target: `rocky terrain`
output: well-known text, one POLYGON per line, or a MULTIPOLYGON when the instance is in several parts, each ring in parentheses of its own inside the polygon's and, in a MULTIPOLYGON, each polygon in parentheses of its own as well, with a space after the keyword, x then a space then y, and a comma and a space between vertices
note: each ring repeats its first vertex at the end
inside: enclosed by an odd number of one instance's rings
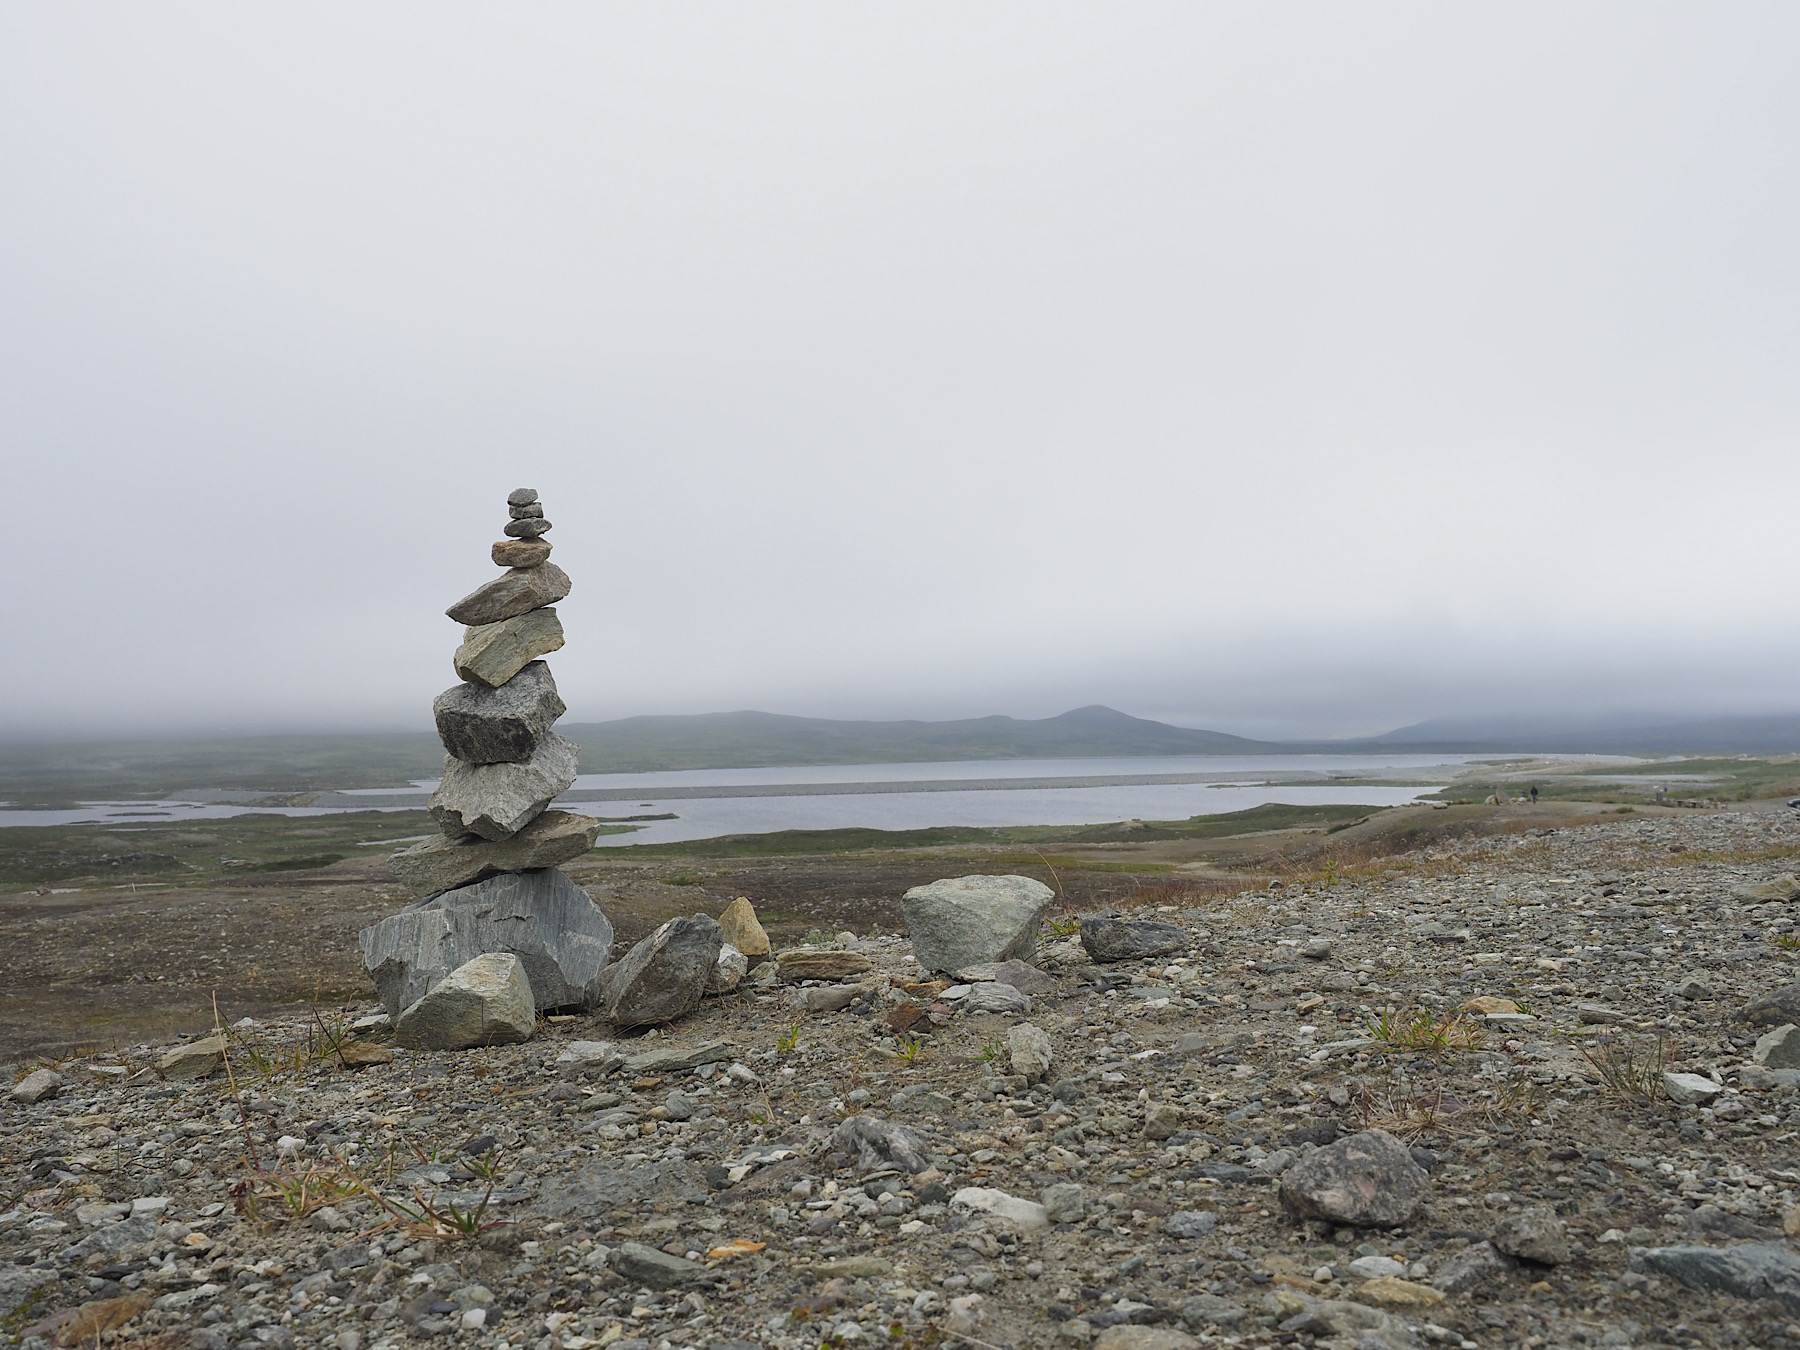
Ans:
POLYGON ((826 939, 784 951, 671 1025, 629 1034, 592 1015, 549 1015, 524 1042, 442 1053, 394 1047, 376 1002, 231 1028, 182 1046, 150 1045, 19 1070, 0 1117, 0 1331, 31 1344, 394 1347, 424 1341, 561 1350, 900 1344, 1177 1350, 1195 1343, 1355 1346, 1800 1345, 1800 1213, 1800 1051, 1779 1028, 1799 1019, 1795 814, 1747 810, 1636 816, 1434 846, 1376 867, 1077 924, 1050 903, 1036 941, 946 974, 944 933, 826 939))

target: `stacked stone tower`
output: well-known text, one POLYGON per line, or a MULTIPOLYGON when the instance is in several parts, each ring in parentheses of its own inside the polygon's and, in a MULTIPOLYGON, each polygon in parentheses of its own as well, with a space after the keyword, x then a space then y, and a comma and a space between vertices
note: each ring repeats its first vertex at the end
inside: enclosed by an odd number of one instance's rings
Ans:
POLYGON ((548 522, 535 490, 521 487, 509 495, 506 538, 492 546, 491 559, 507 571, 448 608, 448 617, 467 626, 453 663, 462 682, 437 697, 433 711, 445 754, 442 782, 428 803, 442 835, 393 855, 389 867, 421 900, 360 934, 361 953, 389 1012, 397 1014, 464 963, 486 953, 512 952, 522 961, 538 1009, 589 1003, 612 945, 612 926, 600 908, 556 867, 592 848, 601 822, 547 807, 576 780, 576 746, 552 729, 565 708, 543 656, 565 645, 555 604, 571 592, 570 578, 549 560, 548 522))

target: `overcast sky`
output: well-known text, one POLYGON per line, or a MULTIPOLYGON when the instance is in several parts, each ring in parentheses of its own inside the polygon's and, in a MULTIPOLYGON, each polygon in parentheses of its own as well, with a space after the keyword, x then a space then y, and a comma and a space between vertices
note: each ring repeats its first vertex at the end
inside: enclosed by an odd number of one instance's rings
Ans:
POLYGON ((426 726, 460 632, 441 610, 488 577, 509 488, 539 487, 574 588, 554 669, 574 720, 750 707, 823 716, 1047 715, 1085 702, 1250 734, 1361 733, 1448 714, 1800 709, 1800 10, 1790 4, 464 5, 11 4, 0 5, 0 735, 426 726))

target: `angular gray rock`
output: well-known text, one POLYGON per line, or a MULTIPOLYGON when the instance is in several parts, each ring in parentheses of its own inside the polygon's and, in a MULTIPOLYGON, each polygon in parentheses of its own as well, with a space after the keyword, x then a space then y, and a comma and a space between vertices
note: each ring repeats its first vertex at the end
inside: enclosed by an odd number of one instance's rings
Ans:
POLYGON ((1513 1257, 1543 1265, 1560 1265, 1566 1263, 1571 1255, 1564 1223, 1552 1207, 1542 1205, 1529 1207, 1503 1220, 1495 1229, 1489 1240, 1497 1250, 1513 1257))
POLYGON ((1752 1026, 1775 1027, 1788 1023, 1800 1024, 1800 982, 1795 982, 1751 999, 1739 1013, 1742 1020, 1752 1026))
POLYGON ((698 914, 665 922, 601 974, 594 988, 602 1014, 618 1028, 665 1023, 689 1014, 699 1005, 716 965, 723 942, 723 929, 710 915, 698 914))
POLYGON ((1219 1221, 1217 1213, 1210 1211, 1184 1211, 1175 1211, 1163 1224, 1163 1231, 1170 1236, 1181 1239, 1193 1239, 1210 1235, 1216 1230, 1219 1221))
POLYGON ((0 1322, 5 1322, 44 1285, 60 1278, 55 1270, 5 1264, 0 1266, 0 1322))
POLYGON ((453 837, 472 833, 493 841, 510 838, 544 811, 553 800, 572 785, 577 775, 577 747, 553 732, 544 738, 528 762, 469 765, 451 755, 445 757, 442 781, 429 800, 429 809, 445 834, 453 837))
POLYGON ((187 1080, 207 1077, 223 1067, 227 1048, 223 1037, 217 1033, 173 1048, 159 1059, 156 1069, 166 1078, 174 1080, 187 1080))
POLYGON ((448 753, 472 765, 528 761, 565 709, 547 664, 533 660, 505 683, 495 688, 480 682, 464 682, 439 695, 432 706, 440 740, 448 753))
POLYGON ((955 972, 955 979, 966 983, 995 982, 1009 985, 1023 993, 1035 996, 1053 992, 1057 986, 1056 980, 1038 968, 1017 958, 995 963, 983 963, 963 968, 955 972))
POLYGON ((1632 1249, 1629 1255, 1631 1269, 1667 1275, 1691 1288, 1727 1293, 1746 1300, 1772 1299, 1791 1314, 1800 1314, 1800 1257, 1780 1243, 1753 1243, 1730 1248, 1691 1246, 1632 1249))
POLYGON ((433 1050, 459 1050, 480 1046, 518 1043, 529 1039, 535 1029, 535 1008, 532 990, 522 963, 512 952, 487 952, 460 966, 401 1012, 394 1025, 394 1043, 402 1048, 433 1050))
POLYGON ((1294 1215, 1360 1227, 1389 1227, 1405 1223, 1424 1201, 1430 1185, 1429 1175, 1418 1165, 1404 1142, 1380 1129, 1361 1132, 1315 1150, 1282 1175, 1281 1195, 1284 1206, 1294 1215))
POLYGON ((549 531, 552 527, 549 521, 541 517, 533 518, 517 518, 510 520, 502 532, 511 538, 534 539, 549 531))
POLYGON ((11 1095, 15 1101, 25 1104, 33 1104, 56 1095, 65 1084, 63 1077, 52 1069, 41 1068, 32 1072, 11 1087, 11 1095))
POLYGON ((495 623, 560 601, 570 593, 572 584, 567 574, 554 564, 546 562, 534 566, 515 568, 480 587, 451 606, 446 612, 448 617, 464 625, 477 626, 495 623))
POLYGON ((848 1117, 831 1136, 830 1147, 845 1154, 861 1169, 868 1171, 892 1167, 914 1174, 924 1171, 930 1166, 928 1159, 930 1145, 923 1135, 907 1127, 866 1112, 848 1117))
POLYGON ((1514 1263, 1500 1253, 1487 1241, 1474 1244, 1455 1254, 1437 1270, 1430 1280, 1432 1286, 1446 1293, 1463 1293, 1512 1268, 1514 1263))
POLYGON ((399 1013, 452 971, 485 952, 511 952, 521 960, 538 1007, 546 1009, 585 1003, 591 985, 605 967, 613 942, 613 926, 599 905, 556 868, 499 875, 416 904, 361 931, 359 943, 364 962, 389 1013, 399 1013))
POLYGON ((534 1210, 546 1218, 598 1218, 619 1207, 634 1208, 648 1201, 694 1202, 706 1199, 707 1191, 701 1174, 687 1161, 666 1159, 634 1165, 627 1164, 589 1163, 574 1171, 551 1172, 543 1183, 534 1210))
POLYGON ((923 971, 951 973, 968 966, 1029 957, 1035 953, 1044 910, 1055 896, 1043 883, 1021 876, 970 875, 912 888, 904 895, 903 908, 914 954, 923 971))
POLYGON ((598 819, 548 809, 508 839, 493 842, 472 834, 455 840, 441 835, 390 856, 389 870, 423 900, 497 875, 545 869, 576 858, 591 850, 602 824, 598 819))
POLYGON ((64 1262, 102 1263, 109 1258, 117 1258, 146 1249, 158 1239, 158 1225, 154 1217, 138 1216, 113 1224, 104 1225, 85 1238, 62 1251, 59 1255, 64 1262))
POLYGON ((530 505, 538 503, 539 497, 537 490, 527 487, 521 487, 511 491, 506 498, 506 502, 509 507, 517 507, 530 505))
POLYGON ((1086 1214, 1086 1195, 1084 1187, 1075 1183, 1057 1183, 1046 1187, 1040 1194, 1039 1199, 1045 1210, 1049 1222, 1054 1224, 1079 1222, 1086 1214))
POLYGON ((748 971, 749 965, 747 957, 727 942, 723 942, 711 975, 708 980, 706 991, 707 995, 719 995, 735 990, 748 971))
POLYGON ((711 1063, 723 1063, 735 1058, 739 1051, 730 1041, 708 1041, 685 1047, 663 1047, 626 1058, 624 1068, 633 1075, 651 1075, 694 1068, 711 1063))
POLYGON ((1753 1049, 1753 1059, 1770 1069, 1800 1069, 1800 1027, 1792 1023, 1785 1023, 1758 1038, 1753 1049))
POLYGON ((495 623, 468 628, 452 660, 458 678, 498 687, 512 678, 531 661, 560 649, 566 640, 555 608, 541 608, 495 623))
POLYGON ((612 1253, 611 1261, 614 1271, 632 1287, 645 1286, 655 1289, 666 1289, 700 1280, 709 1274, 704 1265, 671 1255, 635 1242, 624 1242, 612 1253))
POLYGON ((1083 916, 1080 928, 1081 945, 1094 962, 1106 963, 1171 954, 1185 950, 1188 945, 1187 935, 1178 925, 1153 921, 1125 919, 1113 913, 1083 916))
POLYGON ((1191 1328, 1198 1329, 1211 1326, 1233 1328, 1243 1322, 1249 1315, 1245 1308, 1222 1297, 1210 1294, 1202 1294, 1181 1303, 1180 1314, 1183 1322, 1191 1328))
POLYGON ((1049 1074, 1054 1065, 1054 1053, 1052 1043, 1047 1032, 1029 1022, 1017 1024, 1008 1032, 1007 1041, 1010 1063, 1014 1074, 1023 1076, 1031 1083, 1042 1082, 1049 1074))

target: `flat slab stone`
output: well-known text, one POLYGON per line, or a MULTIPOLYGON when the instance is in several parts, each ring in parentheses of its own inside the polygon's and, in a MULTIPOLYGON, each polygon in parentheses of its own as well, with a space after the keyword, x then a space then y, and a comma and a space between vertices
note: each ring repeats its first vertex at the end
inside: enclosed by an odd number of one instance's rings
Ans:
POLYGON ((1668 1275, 1691 1288, 1723 1292, 1748 1300, 1773 1299, 1791 1314, 1800 1314, 1800 1258, 1781 1243, 1756 1243, 1727 1248, 1692 1246, 1632 1249, 1629 1255, 1631 1269, 1668 1275))
POLYGON ((432 705, 439 738, 449 754, 469 764, 527 761, 566 709, 546 663, 533 660, 505 683, 495 688, 479 681, 466 681, 440 694, 432 705))
POLYGON ((446 835, 474 834, 492 841, 509 839, 542 813, 552 801, 573 784, 577 775, 577 746, 554 733, 548 734, 527 762, 472 765, 450 756, 445 757, 442 781, 427 803, 432 815, 446 835))
POLYGON ((452 972, 399 1014, 394 1027, 394 1043, 402 1048, 432 1050, 458 1050, 489 1045, 514 1044, 528 1040, 535 1029, 534 995, 521 960, 510 952, 483 953, 452 972))
POLYGON ((503 539, 494 543, 491 549, 491 559, 497 567, 534 567, 547 561, 552 551, 552 545, 546 540, 503 539))
POLYGON ((530 662, 562 648, 565 642, 562 626, 554 608, 541 608, 495 623, 469 627, 453 659, 457 677, 497 687, 506 683, 530 662))
POLYGON ((466 596, 447 609, 446 615, 459 623, 475 626, 496 623, 557 602, 570 594, 572 584, 566 572, 547 561, 536 565, 515 567, 466 596))
POLYGON ((1126 919, 1116 914, 1083 916, 1080 927, 1081 946, 1096 963, 1108 963, 1132 959, 1143 959, 1185 951, 1190 942, 1181 926, 1164 922, 1126 919))
POLYGON ((1057 986, 1054 978, 1023 960, 1011 959, 996 963, 984 963, 963 968, 955 973, 957 980, 967 983, 994 982, 1009 985, 1027 995, 1038 995, 1053 992, 1057 986))
POLYGON ((625 1059, 624 1066, 627 1072, 642 1075, 696 1068, 704 1064, 725 1062, 735 1058, 738 1052, 732 1043, 725 1041, 710 1041, 687 1047, 672 1047, 645 1052, 625 1059))
POLYGON ((866 973, 873 968, 873 963, 866 955, 856 952, 802 948, 781 952, 776 959, 777 969, 782 980, 793 982, 810 979, 819 980, 841 980, 866 973))
POLYGON ((476 835, 455 839, 439 836, 393 854, 389 860, 389 870, 421 898, 427 899, 496 875, 551 868, 591 850, 602 824, 598 819, 548 809, 507 840, 491 841, 476 835))
POLYGON ((538 1009, 587 1004, 593 982, 605 967, 614 939, 612 924, 598 904, 564 874, 553 868, 497 876, 416 904, 362 931, 358 939, 364 962, 390 1014, 400 1012, 454 970, 485 952, 509 952, 520 957, 538 1009))

